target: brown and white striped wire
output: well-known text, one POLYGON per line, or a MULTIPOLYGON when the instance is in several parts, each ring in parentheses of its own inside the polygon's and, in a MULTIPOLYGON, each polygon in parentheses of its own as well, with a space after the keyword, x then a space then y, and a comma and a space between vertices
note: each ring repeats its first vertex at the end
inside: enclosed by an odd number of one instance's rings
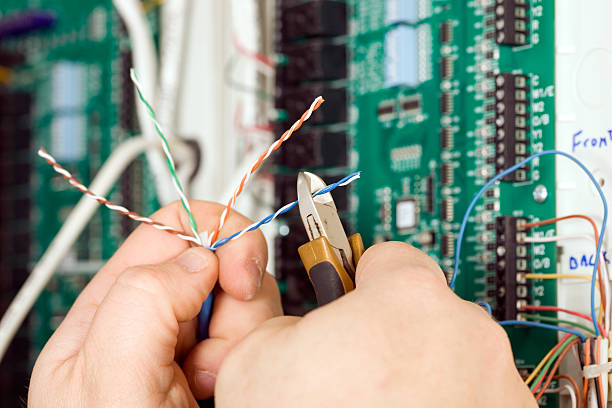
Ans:
POLYGON ((73 175, 59 164, 43 147, 38 150, 38 155, 44 159, 48 164, 52 166, 54 170, 64 178, 73 186, 85 195, 110 209, 128 217, 135 221, 149 225, 159 230, 165 231, 175 235, 180 238, 195 244, 199 246, 198 240, 172 227, 165 225, 139 214, 113 202, 101 196, 90 190, 76 179, 73 175))

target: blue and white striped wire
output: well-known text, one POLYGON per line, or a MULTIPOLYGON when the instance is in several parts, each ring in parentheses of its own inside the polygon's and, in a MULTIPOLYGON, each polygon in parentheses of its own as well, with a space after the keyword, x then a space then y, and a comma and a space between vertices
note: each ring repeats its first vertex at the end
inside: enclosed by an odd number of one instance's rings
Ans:
MULTIPOLYGON (((469 205, 463 218, 457 240, 454 267, 449 286, 454 290, 455 283, 457 278, 459 267, 462 243, 469 217, 476 203, 488 188, 507 175, 512 173, 530 162, 536 158, 549 155, 559 155, 567 158, 580 167, 587 175, 595 187, 600 196, 603 206, 603 218, 600 233, 597 244, 591 283, 590 301, 591 315, 595 331, 597 336, 601 334, 597 323, 595 304, 595 286, 597 278, 597 265, 599 265, 600 254, 606 229, 608 214, 608 207, 606 198, 599 184, 593 175, 585 165, 573 156, 567 153, 556 150, 549 150, 534 154, 500 173, 487 182, 475 196, 469 205)), ((536 326, 531 322, 521 322, 520 325, 531 326, 536 326)), ((570 329, 563 329, 564 332, 570 329)))
MULTIPOLYGON (((270 222, 279 216, 286 213, 295 207, 298 203, 298 201, 294 201, 294 202, 287 204, 272 214, 242 230, 226 238, 218 240, 209 248, 214 251, 221 246, 232 240, 238 239, 247 232, 255 230, 261 227, 261 226, 270 222)), ((328 193, 337 188, 348 185, 360 177, 360 172, 356 172, 347 176, 335 183, 329 185, 313 194, 313 197, 328 193)))

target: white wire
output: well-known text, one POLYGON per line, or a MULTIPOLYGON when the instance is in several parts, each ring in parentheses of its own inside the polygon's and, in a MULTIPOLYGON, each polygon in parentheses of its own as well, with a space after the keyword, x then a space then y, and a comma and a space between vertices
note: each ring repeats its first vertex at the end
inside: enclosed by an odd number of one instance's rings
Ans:
MULTIPOLYGON (((151 106, 156 107, 157 65, 157 55, 152 33, 146 19, 146 16, 140 2, 136 0, 113 0, 113 4, 126 27, 131 41, 134 68, 138 73, 144 91, 150 98, 151 106)), ((174 191, 171 177, 164 158, 159 151, 149 151, 146 156, 155 180, 155 185, 158 198, 162 206, 174 200, 174 191)), ((152 140, 157 138, 153 125, 149 119, 146 109, 141 103, 137 103, 137 116, 140 128, 144 137, 152 140)))
MULTIPOLYGON (((610 297, 610 280, 609 269, 604 257, 600 257, 600 264, 603 265, 602 271, 603 277, 602 275, 605 296, 606 298, 606 303, 604 306, 604 326, 607 333, 610 328, 610 316, 612 300, 610 297)), ((587 240, 596 245, 595 239, 593 235, 585 234, 569 234, 567 235, 547 236, 537 237, 533 236, 524 238, 522 242, 531 243, 546 243, 555 242, 563 240, 569 240, 582 239, 587 240)))
POLYGON ((563 391, 564 390, 568 391, 571 401, 571 407, 573 408, 577 408, 577 397, 574 388, 568 384, 566 384, 562 386, 554 389, 549 389, 544 392, 548 394, 555 393, 559 393, 563 391))
MULTIPOLYGON (((55 237, 32 271, 4 314, 0 323, 0 360, 2 359, 16 333, 38 297, 69 250, 100 205, 95 201, 83 196, 71 212, 55 237)), ((130 163, 142 153, 148 149, 159 146, 159 140, 152 140, 142 137, 135 137, 124 142, 116 148, 98 172, 91 185, 92 189, 102 195, 106 195, 130 163)))

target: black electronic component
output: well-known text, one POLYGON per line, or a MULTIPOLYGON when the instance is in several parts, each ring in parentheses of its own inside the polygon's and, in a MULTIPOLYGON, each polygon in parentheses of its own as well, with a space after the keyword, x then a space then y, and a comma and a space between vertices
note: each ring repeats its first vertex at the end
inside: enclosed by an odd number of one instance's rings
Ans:
POLYGON ((442 149, 447 150, 452 149, 454 146, 454 132, 449 128, 441 128, 440 133, 440 145, 442 149))
POLYGON ((435 178, 433 174, 428 177, 426 182, 427 186, 426 208, 429 213, 433 214, 435 211, 435 178))
POLYGON ((450 222, 454 221, 454 203, 452 199, 446 198, 441 200, 440 209, 440 216, 441 220, 445 221, 450 222))
POLYGON ((345 44, 331 44, 316 40, 301 44, 288 46, 283 48, 282 52, 287 58, 287 63, 279 69, 278 75, 280 75, 284 84, 292 85, 296 85, 304 81, 335 80, 345 78, 347 74, 347 52, 345 44))
POLYGON ((277 151, 276 161, 280 165, 295 169, 323 167, 345 167, 348 163, 348 140, 345 132, 326 132, 318 130, 310 130, 302 133, 300 137, 287 144, 284 148, 277 151))
MULTIPOLYGON (((525 159, 528 155, 528 142, 527 138, 529 117, 528 107, 529 103, 529 96, 528 77, 524 75, 503 73, 496 76, 496 111, 495 122, 496 126, 495 145, 495 159, 496 171, 500 172, 525 159)), ((528 179, 528 168, 526 166, 503 178, 507 181, 524 181, 528 179)))
POLYGON ((289 5, 283 5, 281 9, 281 34, 283 42, 291 42, 301 38, 326 37, 342 36, 347 34, 347 6, 345 2, 322 0, 317 1, 295 2, 289 5))
POLYGON ((441 94, 440 105, 440 110, 442 114, 449 114, 453 112, 454 108, 453 95, 450 93, 446 92, 441 94))
POLYGON ((395 110, 396 104, 394 100, 390 100, 392 101, 387 101, 381 102, 378 108, 378 117, 383 120, 386 120, 391 118, 395 116, 395 110))
POLYGON ((519 316, 519 308, 522 303, 526 304, 529 299, 529 289, 525 274, 529 272, 529 265, 528 244, 522 243, 518 236, 525 233, 519 230, 520 223, 524 223, 526 219, 510 216, 497 217, 496 224, 496 252, 497 256, 496 267, 496 304, 494 310, 494 316, 499 320, 516 320, 519 316))
POLYGON ((442 257, 453 257, 455 254, 455 245, 456 247, 455 239, 454 235, 450 234, 444 234, 441 238, 441 253, 442 257))
POLYGON ((454 184, 454 169, 452 164, 450 163, 444 163, 441 165, 440 172, 440 179, 442 184, 446 186, 450 186, 450 185, 454 184))
POLYGON ((495 39, 498 44, 516 46, 521 45, 525 45, 529 43, 529 27, 529 0, 496 0, 495 15, 495 39))
POLYGON ((453 39, 452 22, 448 21, 441 23, 440 28, 440 42, 444 44, 450 43, 453 39))
POLYGON ((452 77, 453 77, 454 71, 453 59, 449 57, 443 57, 440 61, 440 72, 442 79, 448 79, 452 77))
POLYGON ((325 109, 320 109, 314 112, 308 124, 318 124, 339 123, 346 122, 347 118, 347 104, 348 100, 346 88, 336 88, 328 87, 322 84, 313 84, 312 86, 308 86, 284 90, 279 98, 277 105, 280 109, 285 109, 290 120, 297 120, 318 96, 322 95, 326 99, 325 109))
POLYGON ((420 95, 415 95, 406 98, 400 101, 401 111, 402 109, 403 114, 409 114, 418 113, 421 111, 421 107, 422 103, 420 95))

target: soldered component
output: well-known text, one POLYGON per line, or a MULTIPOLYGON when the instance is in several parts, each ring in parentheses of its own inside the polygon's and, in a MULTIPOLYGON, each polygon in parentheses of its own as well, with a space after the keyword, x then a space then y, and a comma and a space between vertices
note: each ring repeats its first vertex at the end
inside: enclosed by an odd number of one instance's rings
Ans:
POLYGON ((444 185, 448 186, 454 184, 454 169, 452 163, 443 163, 441 166, 440 171, 440 175, 441 183, 444 185))
POLYGON ((418 205, 416 200, 412 197, 408 197, 406 198, 398 199, 395 206, 395 216, 396 228, 400 231, 410 230, 415 228, 418 223, 418 205))
POLYGON ((433 174, 428 177, 426 182, 427 188, 426 207, 428 212, 432 214, 435 212, 435 200, 436 196, 435 191, 436 186, 435 185, 435 177, 433 174))
POLYGON ((440 28, 440 41, 442 44, 446 44, 452 42, 453 39, 452 22, 448 21, 441 23, 440 28))
POLYGON ((452 77, 453 77, 454 71, 453 59, 450 57, 443 57, 440 61, 440 70, 441 78, 444 79, 448 79, 452 77))
POLYGON ((454 235, 450 234, 444 234, 441 238, 441 255, 444 257, 451 257, 455 255, 456 244, 454 235))
POLYGON ((388 121, 394 119, 396 116, 396 104, 394 100, 386 101, 381 102, 379 106, 377 111, 379 120, 384 121, 388 121))
POLYGON ((503 45, 510 45, 515 46, 529 44, 528 32, 529 16, 529 0, 496 0, 495 13, 495 38, 497 43, 503 45))
POLYGON ((440 131, 440 145, 443 150, 449 150, 453 148, 454 146, 454 133, 452 129, 447 127, 443 127, 440 131))
POLYGON ((421 95, 417 94, 401 99, 400 100, 400 107, 403 115, 413 115, 421 113, 421 95))
POLYGON ((416 238, 417 242, 423 247, 428 246, 433 246, 435 243, 436 233, 433 231, 424 231, 420 233, 419 233, 416 238))
POLYGON ((454 203, 452 199, 446 198, 442 200, 441 199, 440 209, 441 213, 440 214, 440 218, 444 221, 450 222, 454 221, 455 216, 454 211, 454 203))
POLYGON ((453 112, 454 108, 453 94, 448 92, 446 92, 441 94, 440 105, 440 110, 442 114, 449 114, 453 112))

